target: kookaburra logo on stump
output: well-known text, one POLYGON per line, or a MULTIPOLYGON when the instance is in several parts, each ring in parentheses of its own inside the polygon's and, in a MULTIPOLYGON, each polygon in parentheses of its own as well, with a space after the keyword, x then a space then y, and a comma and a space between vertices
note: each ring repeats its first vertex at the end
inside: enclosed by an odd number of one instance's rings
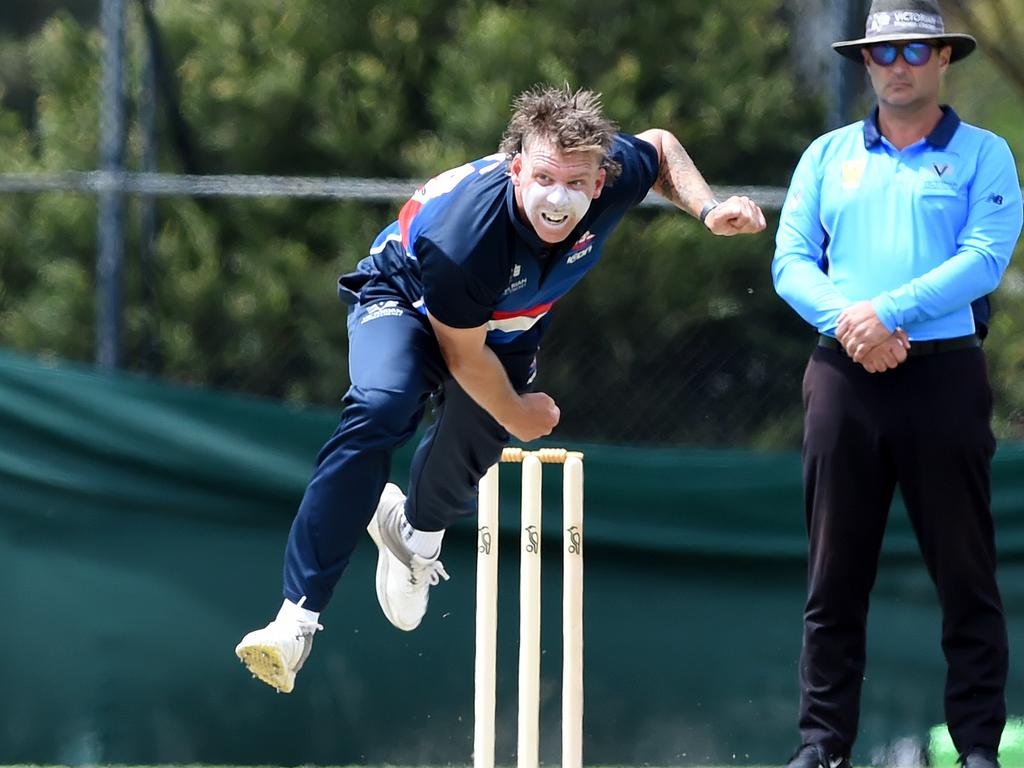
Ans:
POLYGON ((539 537, 537 527, 531 525, 526 528, 525 532, 527 536, 527 542, 525 547, 525 551, 532 554, 539 552, 539 537))
POLYGON ((569 554, 580 554, 581 550, 581 532, 579 526, 572 526, 568 529, 569 543, 567 550, 569 554))

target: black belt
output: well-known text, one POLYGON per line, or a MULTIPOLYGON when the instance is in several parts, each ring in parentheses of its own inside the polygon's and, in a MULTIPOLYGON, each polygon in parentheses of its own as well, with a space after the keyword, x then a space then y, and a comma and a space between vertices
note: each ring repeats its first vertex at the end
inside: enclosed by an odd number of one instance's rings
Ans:
MULTIPOLYGON (((982 343, 977 333, 958 337, 943 339, 917 341, 911 340, 908 356, 918 356, 981 347, 982 343)), ((845 351, 841 344, 836 338, 825 335, 819 335, 818 346, 834 350, 845 351)))

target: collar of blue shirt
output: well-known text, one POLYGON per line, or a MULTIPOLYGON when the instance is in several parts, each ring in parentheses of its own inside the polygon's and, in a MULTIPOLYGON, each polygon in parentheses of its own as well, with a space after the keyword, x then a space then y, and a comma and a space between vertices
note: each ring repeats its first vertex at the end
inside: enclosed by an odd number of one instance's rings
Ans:
MULTIPOLYGON (((948 145, 960 124, 961 120, 950 105, 941 105, 943 117, 925 140, 933 146, 942 150, 948 145)), ((863 120, 863 132, 865 149, 876 146, 881 140, 882 136, 878 124, 878 107, 863 120)))

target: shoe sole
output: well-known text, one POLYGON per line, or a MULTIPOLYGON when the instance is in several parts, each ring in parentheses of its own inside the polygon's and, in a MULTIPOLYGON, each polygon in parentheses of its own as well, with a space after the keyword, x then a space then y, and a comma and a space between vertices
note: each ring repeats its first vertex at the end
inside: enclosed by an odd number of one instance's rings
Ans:
POLYGON ((289 674, 286 663, 277 648, 271 645, 259 644, 239 645, 235 650, 236 655, 257 679, 283 693, 290 693, 294 686, 294 676, 289 674))
POLYGON ((378 549, 378 560, 376 572, 376 592, 379 604, 384 614, 390 623, 397 628, 404 631, 411 631, 417 628, 420 622, 418 621, 410 625, 402 622, 392 613, 387 596, 387 591, 386 587, 390 564, 391 554, 381 536, 377 522, 376 513, 367 528, 367 530, 378 549))

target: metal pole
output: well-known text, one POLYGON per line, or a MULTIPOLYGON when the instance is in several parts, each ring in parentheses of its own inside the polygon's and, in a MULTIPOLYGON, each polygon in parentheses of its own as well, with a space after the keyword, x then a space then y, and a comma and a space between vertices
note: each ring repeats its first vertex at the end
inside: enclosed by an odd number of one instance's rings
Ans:
MULTIPOLYGON (((148 369, 158 369, 160 365, 160 354, 158 338, 159 317, 156 296, 156 284, 154 257, 157 222, 156 199, 151 195, 142 195, 138 198, 139 218, 140 269, 142 281, 142 299, 147 317, 144 361, 148 369)), ((141 136, 141 171, 148 173, 156 172, 156 43, 154 39, 155 29, 146 28, 138 110, 139 128, 141 136)), ((148 5, 148 0, 143 0, 143 6, 148 5)))
MULTIPOLYGON (((837 127, 858 119, 862 115, 854 115, 854 109, 864 90, 865 76, 864 67, 837 56, 837 92, 834 126, 837 127)), ((842 0, 836 4, 837 25, 841 32, 841 39, 856 39, 863 36, 867 10, 863 0, 842 0)))
POLYGON ((111 369, 118 367, 120 355, 123 250, 123 197, 121 186, 124 156, 125 109, 123 73, 124 53, 124 0, 101 0, 101 29, 104 39, 103 68, 101 82, 99 135, 100 167, 106 182, 99 195, 98 214, 96 284, 96 361, 100 368, 111 369))
MULTIPOLYGON (((829 50, 828 63, 828 79, 831 86, 828 95, 826 120, 829 131, 843 125, 843 95, 842 91, 844 66, 839 57, 829 50)), ((842 34, 845 29, 845 20, 849 0, 837 0, 828 7, 828 25, 832 31, 828 36, 834 40, 842 39, 842 34)))

